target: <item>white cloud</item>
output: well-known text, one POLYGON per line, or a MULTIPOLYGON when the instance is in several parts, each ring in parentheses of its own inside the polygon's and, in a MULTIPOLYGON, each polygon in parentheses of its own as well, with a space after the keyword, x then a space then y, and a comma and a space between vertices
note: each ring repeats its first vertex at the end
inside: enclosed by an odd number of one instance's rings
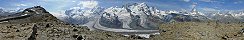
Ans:
POLYGON ((211 0, 200 0, 198 1, 209 2, 214 2, 211 0))
POLYGON ((75 2, 77 1, 73 1, 71 2, 75 2))
POLYGON ((190 0, 182 0, 186 2, 192 1, 190 0))
POLYGON ((85 8, 93 8, 97 6, 98 4, 98 2, 96 1, 82 1, 78 4, 76 5, 80 5, 85 8))
POLYGON ((27 6, 29 5, 23 4, 18 4, 15 6, 27 6))
POLYGON ((85 9, 81 7, 71 7, 73 8, 69 8, 72 9, 85 9))
POLYGON ((204 11, 221 11, 213 8, 200 8, 204 11))

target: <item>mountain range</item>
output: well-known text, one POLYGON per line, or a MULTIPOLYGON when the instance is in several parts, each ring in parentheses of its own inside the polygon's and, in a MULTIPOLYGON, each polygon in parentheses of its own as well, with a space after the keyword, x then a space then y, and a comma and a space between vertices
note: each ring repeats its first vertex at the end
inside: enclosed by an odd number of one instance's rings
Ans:
MULTIPOLYGON (((210 20, 216 21, 219 22, 244 22, 244 12, 229 12, 225 13, 221 12, 211 13, 203 13, 198 11, 194 8, 193 7, 192 11, 187 12, 181 11, 180 11, 160 10, 155 7, 149 6, 145 3, 131 3, 123 5, 120 7, 116 6, 114 7, 104 8, 100 7, 96 7, 89 9, 84 9, 77 7, 66 10, 64 14, 67 16, 63 18, 63 17, 61 18, 57 16, 56 17, 63 21, 67 22, 68 23, 84 25, 88 23, 97 20, 95 19, 99 19, 99 24, 100 24, 107 27, 114 28, 132 29, 157 29, 158 26, 162 23, 180 22, 206 22, 210 20)), ((0 8, 0 15, 1 17, 8 16, 12 14, 18 13, 22 11, 23 11, 23 9, 15 10, 5 10, 2 8, 0 8)))
POLYGON ((69 16, 68 17, 65 21, 70 22, 68 23, 78 24, 82 25, 94 20, 99 19, 99 23, 100 25, 112 28, 116 28, 131 29, 157 29, 158 26, 162 23, 180 22, 206 22, 210 20, 212 20, 220 22, 243 22, 244 17, 243 12, 236 13, 232 13, 230 12, 225 14, 223 13, 207 13, 210 15, 206 15, 206 13, 202 13, 198 11, 194 8, 193 7, 192 11, 187 12, 177 11, 171 11, 165 10, 167 11, 160 10, 154 7, 150 6, 149 6, 145 3, 128 3, 130 4, 123 5, 120 7, 116 6, 114 7, 104 8, 100 7, 96 7, 91 9, 73 8, 70 9, 65 11, 65 14, 69 16))

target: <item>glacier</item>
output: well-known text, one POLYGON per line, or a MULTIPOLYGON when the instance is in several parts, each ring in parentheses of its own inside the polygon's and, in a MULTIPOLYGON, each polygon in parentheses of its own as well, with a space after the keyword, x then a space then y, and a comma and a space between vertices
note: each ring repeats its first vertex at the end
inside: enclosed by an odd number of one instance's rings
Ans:
POLYGON ((230 12, 224 13, 218 12, 206 13, 197 11, 197 8, 196 10, 194 6, 191 11, 182 11, 164 10, 160 10, 155 7, 150 6, 145 3, 130 3, 123 5, 120 7, 116 6, 107 8, 97 7, 99 6, 89 9, 85 9, 77 7, 71 8, 67 10, 66 10, 64 14, 68 16, 67 17, 62 19, 69 23, 84 25, 88 25, 87 24, 95 21, 95 19, 99 18, 99 24, 103 25, 104 26, 112 28, 127 29, 149 29, 147 30, 153 29, 157 29, 158 26, 163 23, 180 22, 206 22, 210 20, 215 20, 221 22, 230 22, 238 20, 238 22, 243 22, 244 17, 244 13, 242 12, 230 12))

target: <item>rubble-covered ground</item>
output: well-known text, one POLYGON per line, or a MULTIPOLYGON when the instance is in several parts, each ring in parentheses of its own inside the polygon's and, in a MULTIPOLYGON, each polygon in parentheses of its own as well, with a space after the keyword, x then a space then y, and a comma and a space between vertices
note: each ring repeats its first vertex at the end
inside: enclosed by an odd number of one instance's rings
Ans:
POLYGON ((179 22, 181 23, 176 23, 164 24, 160 27, 159 27, 161 31, 161 34, 159 35, 157 35, 151 39, 159 40, 157 39, 162 39, 169 40, 167 39, 176 40, 244 40, 244 34, 243 36, 244 30, 244 25, 243 25, 244 23, 226 23, 210 22, 203 23, 193 22, 179 22))
POLYGON ((141 37, 135 36, 129 36, 129 37, 121 35, 120 33, 107 32, 103 31, 89 31, 89 29, 85 27, 74 25, 67 24, 63 23, 47 22, 41 22, 37 23, 33 23, 15 24, 0 24, 0 39, 3 40, 35 40, 33 39, 40 40, 78 40, 82 39, 87 40, 133 40, 137 39, 148 40, 227 40, 225 39, 232 40, 243 40, 244 38, 243 31, 244 33, 244 23, 222 23, 210 22, 206 23, 190 22, 182 22, 178 23, 162 24, 162 26, 158 28, 160 28, 160 35, 151 35, 151 37, 147 39, 141 37))
POLYGON ((17 24, 0 24, 1 25, 0 28, 0 36, 1 34, 0 39, 3 40, 35 40, 33 39, 40 40, 74 40, 78 39, 77 40, 81 39, 90 40, 116 40, 114 39, 125 40, 129 38, 122 36, 122 35, 109 32, 97 31, 89 31, 89 29, 85 27, 81 27, 79 26, 66 24, 58 23, 53 23, 45 22, 43 23, 33 23, 17 24))

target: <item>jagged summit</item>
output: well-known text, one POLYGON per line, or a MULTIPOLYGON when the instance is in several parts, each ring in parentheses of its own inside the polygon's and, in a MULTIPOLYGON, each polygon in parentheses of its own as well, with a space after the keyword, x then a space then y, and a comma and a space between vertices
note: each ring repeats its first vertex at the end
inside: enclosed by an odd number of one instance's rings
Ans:
POLYGON ((60 21, 55 17, 45 10, 43 7, 39 6, 33 6, 35 7, 28 8, 21 12, 16 13, 11 15, 5 16, 1 18, 0 17, 0 22, 3 23, 28 23, 43 22, 62 22, 60 21))
POLYGON ((42 13, 50 13, 46 11, 43 7, 39 6, 33 6, 35 7, 28 8, 23 11, 23 13, 27 13, 28 15, 28 13, 33 14, 33 13, 37 14, 42 13))

